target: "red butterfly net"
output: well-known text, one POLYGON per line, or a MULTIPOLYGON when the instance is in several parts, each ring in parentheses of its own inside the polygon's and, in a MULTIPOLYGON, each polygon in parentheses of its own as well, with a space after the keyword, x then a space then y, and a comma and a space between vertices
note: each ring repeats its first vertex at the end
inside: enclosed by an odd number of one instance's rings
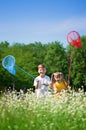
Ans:
POLYGON ((79 33, 75 31, 70 31, 67 35, 67 40, 69 44, 73 47, 71 52, 70 59, 69 69, 68 76, 68 85, 70 85, 70 76, 72 64, 72 59, 74 50, 74 46, 78 48, 81 48, 82 46, 82 45, 79 33))
POLYGON ((75 31, 72 31, 68 33, 67 38, 68 43, 73 47, 76 46, 77 48, 81 48, 82 45, 79 33, 75 31))

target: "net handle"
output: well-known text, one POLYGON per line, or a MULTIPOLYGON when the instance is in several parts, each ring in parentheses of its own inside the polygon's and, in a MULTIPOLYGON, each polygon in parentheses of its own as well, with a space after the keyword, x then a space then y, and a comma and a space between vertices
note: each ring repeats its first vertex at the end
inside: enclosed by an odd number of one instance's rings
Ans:
POLYGON ((20 67, 15 64, 15 68, 16 67, 23 72, 34 79, 35 77, 31 74, 20 67))
POLYGON ((69 87, 70 83, 70 78, 72 65, 73 60, 74 48, 72 46, 72 49, 70 57, 69 65, 68 76, 68 81, 67 82, 69 87))

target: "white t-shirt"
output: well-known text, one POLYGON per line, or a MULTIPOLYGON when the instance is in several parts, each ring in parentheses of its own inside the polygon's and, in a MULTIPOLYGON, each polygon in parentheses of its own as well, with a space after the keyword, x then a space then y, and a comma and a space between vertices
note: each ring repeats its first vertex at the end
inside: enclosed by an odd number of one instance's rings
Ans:
POLYGON ((37 95, 37 97, 46 97, 44 96, 48 95, 48 91, 49 87, 46 85, 44 84, 50 84, 50 80, 49 76, 45 75, 45 77, 43 78, 39 76, 35 78, 34 82, 34 86, 37 86, 37 80, 38 82, 38 89, 35 90, 35 91, 37 95))

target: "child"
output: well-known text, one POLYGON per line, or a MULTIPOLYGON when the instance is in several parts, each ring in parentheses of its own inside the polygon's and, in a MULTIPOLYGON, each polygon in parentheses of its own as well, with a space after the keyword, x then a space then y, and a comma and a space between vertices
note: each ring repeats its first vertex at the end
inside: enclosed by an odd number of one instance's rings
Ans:
POLYGON ((39 98, 44 97, 48 94, 48 90, 50 82, 50 78, 46 75, 45 76, 46 71, 46 67, 42 64, 38 65, 38 70, 39 76, 36 77, 34 81, 35 91, 37 95, 37 97, 41 97, 39 98))
POLYGON ((54 91, 55 98, 57 98, 62 95, 59 93, 63 90, 69 89, 68 88, 68 86, 63 77, 63 74, 60 72, 56 72, 54 73, 53 73, 51 77, 52 87, 54 91))

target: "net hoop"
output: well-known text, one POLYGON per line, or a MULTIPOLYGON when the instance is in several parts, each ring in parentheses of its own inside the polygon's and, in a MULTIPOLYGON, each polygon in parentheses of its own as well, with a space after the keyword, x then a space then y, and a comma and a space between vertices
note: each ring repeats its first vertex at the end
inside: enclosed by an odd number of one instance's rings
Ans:
POLYGON ((14 67, 15 65, 15 57, 11 55, 9 55, 5 57, 4 58, 2 62, 2 66, 6 69, 9 67, 14 67))
POLYGON ((68 43, 73 47, 76 46, 78 48, 80 48, 82 46, 80 37, 79 33, 75 31, 72 31, 68 33, 67 38, 68 43))

